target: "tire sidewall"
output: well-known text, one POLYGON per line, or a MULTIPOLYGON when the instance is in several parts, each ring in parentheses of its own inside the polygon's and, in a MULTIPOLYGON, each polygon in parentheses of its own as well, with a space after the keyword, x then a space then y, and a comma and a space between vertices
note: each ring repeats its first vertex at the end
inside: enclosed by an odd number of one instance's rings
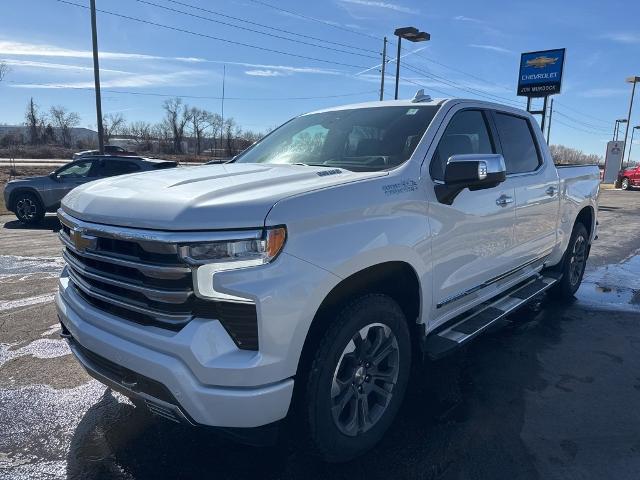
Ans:
POLYGON ((563 280, 566 286, 567 294, 572 296, 579 289, 586 269, 586 265, 588 249, 588 241, 589 243, 588 232, 582 223, 578 223, 574 227, 567 250, 567 257, 565 260, 563 275, 563 280), (581 236, 584 238, 586 251, 585 254, 585 264, 579 277, 575 285, 571 283, 570 272, 570 260, 576 241, 581 236))
POLYGON ((622 184, 621 185, 622 189, 627 190, 631 189, 630 188, 630 183, 628 179, 626 178, 622 180, 622 184))
POLYGON ((44 216, 44 212, 42 204, 38 198, 34 194, 30 193, 23 193, 18 196, 14 204, 16 212, 16 216, 20 222, 28 225, 35 224, 41 221, 44 216), (17 206, 20 201, 27 198, 33 202, 36 207, 36 212, 32 218, 30 219, 23 218, 18 214, 18 210, 17 206))
POLYGON ((332 330, 325 337, 319 348, 310 373, 307 391, 307 404, 312 440, 326 461, 346 461, 371 448, 380 440, 393 421, 401 404, 408 383, 411 361, 411 342, 406 320, 399 306, 391 298, 379 295, 370 295, 356 301, 340 313, 332 330), (397 339, 399 351, 399 368, 398 379, 393 391, 393 396, 384 414, 371 429, 354 437, 343 434, 335 424, 331 410, 331 385, 334 373, 344 349, 355 333, 363 327, 372 323, 381 323, 387 325, 393 332, 397 339))

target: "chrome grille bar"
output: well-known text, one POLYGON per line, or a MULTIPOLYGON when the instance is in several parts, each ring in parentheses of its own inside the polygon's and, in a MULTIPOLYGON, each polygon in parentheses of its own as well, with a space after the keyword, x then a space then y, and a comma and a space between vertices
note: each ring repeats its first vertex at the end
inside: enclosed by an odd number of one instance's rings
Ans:
POLYGON ((111 276, 82 264, 65 252, 63 252, 63 258, 72 270, 79 275, 111 285, 141 293, 150 299, 162 302, 181 304, 188 300, 192 294, 192 290, 170 290, 150 288, 138 285, 125 281, 116 279, 111 276))

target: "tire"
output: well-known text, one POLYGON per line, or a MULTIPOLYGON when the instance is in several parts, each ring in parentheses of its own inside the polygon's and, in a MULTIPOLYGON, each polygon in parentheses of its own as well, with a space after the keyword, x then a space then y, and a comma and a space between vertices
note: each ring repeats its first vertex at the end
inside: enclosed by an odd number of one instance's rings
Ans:
POLYGON ((324 334, 315 353, 307 379, 304 400, 305 423, 313 452, 327 462, 342 462, 347 461, 367 451, 377 444, 392 423, 403 400, 409 377, 411 362, 411 343, 409 330, 405 316, 396 302, 388 296, 371 294, 358 298, 342 310, 324 334))
POLYGON ((626 178, 626 177, 622 179, 621 184, 621 188, 624 190, 631 190, 631 185, 628 178, 626 178))
POLYGON ((562 275, 561 279, 553 286, 550 292, 552 296, 558 299, 571 299, 578 289, 582 281, 588 256, 589 248, 588 241, 589 235, 586 229, 582 223, 578 222, 574 226, 569 242, 562 261, 558 269, 562 275))
POLYGON ((18 194, 15 200, 15 214, 19 221, 27 225, 32 225, 40 223, 44 217, 45 213, 44 208, 37 196, 32 193, 26 192, 18 194))

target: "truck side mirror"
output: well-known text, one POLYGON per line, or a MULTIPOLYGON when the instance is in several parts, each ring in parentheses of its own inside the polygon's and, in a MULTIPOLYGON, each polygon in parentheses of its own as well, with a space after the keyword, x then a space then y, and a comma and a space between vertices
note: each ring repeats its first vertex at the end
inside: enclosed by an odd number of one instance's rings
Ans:
POLYGON ((503 156, 499 154, 462 154, 451 156, 447 162, 444 174, 444 183, 436 185, 435 192, 439 202, 450 205, 458 194, 467 187, 472 191, 495 187, 506 179, 506 168, 503 156))

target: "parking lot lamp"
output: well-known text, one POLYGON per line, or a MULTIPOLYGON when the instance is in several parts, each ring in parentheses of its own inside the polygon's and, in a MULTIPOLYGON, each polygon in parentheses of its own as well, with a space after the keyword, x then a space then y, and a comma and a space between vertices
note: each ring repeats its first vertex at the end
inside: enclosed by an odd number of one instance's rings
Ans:
POLYGON ((627 160, 627 168, 629 167, 630 163, 631 152, 633 144, 635 130, 638 129, 640 129, 640 125, 633 127, 632 132, 631 140, 630 142, 628 155, 627 160))
POLYGON ((398 38, 397 50, 396 65, 395 97, 396 101, 398 99, 399 79, 401 48, 401 40, 404 39, 414 42, 430 41, 430 34, 426 32, 422 32, 414 27, 403 27, 395 29, 394 33, 398 38))
POLYGON ((625 130, 625 135, 624 139, 622 160, 624 160, 624 156, 626 149, 626 145, 628 134, 628 126, 630 121, 635 93, 636 83, 640 81, 640 76, 633 76, 626 79, 627 83, 632 83, 632 91, 630 100, 628 113, 626 121, 627 127, 625 130))

